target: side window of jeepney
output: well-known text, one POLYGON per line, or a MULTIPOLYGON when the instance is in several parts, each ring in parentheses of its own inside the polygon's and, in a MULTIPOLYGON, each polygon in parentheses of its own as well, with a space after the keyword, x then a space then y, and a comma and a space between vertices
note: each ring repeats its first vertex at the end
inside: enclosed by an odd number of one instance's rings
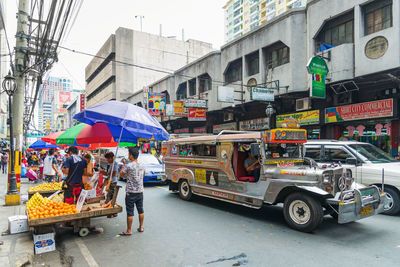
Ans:
POLYGON ((178 151, 179 149, 179 156, 186 157, 216 157, 216 145, 200 144, 198 145, 180 145, 178 151))

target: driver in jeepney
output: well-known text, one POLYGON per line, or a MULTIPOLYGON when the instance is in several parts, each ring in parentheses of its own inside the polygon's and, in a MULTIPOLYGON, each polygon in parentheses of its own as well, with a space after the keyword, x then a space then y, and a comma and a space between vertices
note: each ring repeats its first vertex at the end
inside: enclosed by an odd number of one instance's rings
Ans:
POLYGON ((247 173, 255 178, 255 182, 258 182, 260 175, 260 171, 261 167, 257 158, 252 154, 250 150, 247 151, 248 156, 245 160, 244 162, 244 166, 247 173))

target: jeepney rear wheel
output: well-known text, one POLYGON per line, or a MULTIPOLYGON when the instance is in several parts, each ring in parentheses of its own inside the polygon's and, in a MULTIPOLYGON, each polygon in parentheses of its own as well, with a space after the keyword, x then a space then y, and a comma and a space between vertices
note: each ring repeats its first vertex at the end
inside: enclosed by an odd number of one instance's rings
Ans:
POLYGON ((286 197, 284 204, 284 217, 288 225, 292 228, 299 231, 306 232, 311 232, 316 229, 323 219, 323 210, 320 202, 309 196, 303 193, 293 193, 286 197))
POLYGON ((187 201, 191 199, 192 195, 192 191, 190 186, 187 180, 181 180, 178 187, 179 193, 180 198, 187 201))
POLYGON ((397 191, 388 186, 384 186, 384 191, 386 195, 386 199, 384 207, 384 212, 381 214, 390 215, 396 215, 399 213, 400 209, 400 197, 397 191))

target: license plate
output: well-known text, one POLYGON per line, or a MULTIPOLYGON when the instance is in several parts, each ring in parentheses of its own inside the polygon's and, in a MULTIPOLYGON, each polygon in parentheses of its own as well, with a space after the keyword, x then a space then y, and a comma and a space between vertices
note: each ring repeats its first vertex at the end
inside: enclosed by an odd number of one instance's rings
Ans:
POLYGON ((162 178, 162 175, 158 175, 157 178, 159 180, 163 179, 162 178))
POLYGON ((364 196, 366 196, 373 195, 373 191, 374 193, 373 189, 368 189, 370 190, 361 191, 361 195, 364 196))
POLYGON ((361 216, 365 216, 371 214, 372 214, 373 210, 372 206, 368 206, 363 208, 362 208, 361 212, 361 216))

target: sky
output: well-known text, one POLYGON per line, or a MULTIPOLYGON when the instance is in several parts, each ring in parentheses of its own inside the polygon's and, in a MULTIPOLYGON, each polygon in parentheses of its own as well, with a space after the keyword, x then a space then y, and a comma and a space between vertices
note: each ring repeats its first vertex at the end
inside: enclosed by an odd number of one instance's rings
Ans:
MULTIPOLYGON (((181 33, 183 28, 185 33, 185 40, 194 39, 212 43, 214 48, 219 49, 224 39, 224 14, 223 7, 227 0, 146 0, 84 0, 78 16, 68 37, 61 45, 76 50, 92 54, 96 54, 108 37, 115 32, 118 27, 123 27, 140 30, 140 20, 134 16, 144 16, 142 23, 143 31, 154 34, 158 34, 161 23, 163 36, 177 36, 177 39, 182 39, 181 33)), ((70 77, 73 81, 74 89, 85 89, 84 69, 93 57, 74 53, 60 49, 59 61, 51 70, 49 75, 60 77, 70 77)), ((15 39, 12 38, 16 31, 16 23, 15 14, 17 10, 17 0, 6 0, 6 27, 10 40, 10 46, 15 47, 15 39)))

